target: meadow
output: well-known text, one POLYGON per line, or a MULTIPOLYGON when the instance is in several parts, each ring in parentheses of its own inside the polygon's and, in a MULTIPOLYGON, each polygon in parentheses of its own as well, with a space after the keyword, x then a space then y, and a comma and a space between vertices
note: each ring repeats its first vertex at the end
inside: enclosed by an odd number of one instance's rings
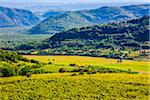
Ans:
POLYGON ((150 63, 148 61, 144 61, 128 60, 123 60, 123 62, 118 64, 117 59, 104 58, 94 57, 77 56, 38 56, 26 55, 28 56, 23 56, 29 59, 32 59, 47 63, 50 62, 52 62, 52 65, 47 65, 43 67, 42 68, 51 70, 63 67, 67 68, 65 67, 72 68, 68 65, 71 64, 75 64, 81 66, 89 66, 89 65, 93 66, 109 68, 113 68, 126 70, 131 69, 132 71, 145 72, 149 72, 150 66, 149 67, 150 63))

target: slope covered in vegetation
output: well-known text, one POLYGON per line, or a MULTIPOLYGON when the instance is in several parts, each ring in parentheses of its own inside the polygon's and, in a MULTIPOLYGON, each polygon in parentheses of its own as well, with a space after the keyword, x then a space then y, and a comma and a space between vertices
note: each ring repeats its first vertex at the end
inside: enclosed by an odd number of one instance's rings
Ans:
MULTIPOLYGON (((32 48, 36 48, 40 50, 39 54, 58 54, 77 55, 82 55, 95 56, 114 57, 116 58, 122 55, 122 52, 119 51, 122 50, 127 52, 123 54, 124 57, 130 58, 129 55, 133 50, 135 54, 136 53, 135 51, 142 49, 147 49, 149 48, 148 43, 149 45, 149 16, 146 16, 141 18, 117 23, 103 24, 92 26, 79 28, 75 28, 67 31, 55 34, 55 35, 48 39, 44 41, 40 44, 32 46, 30 49, 26 48, 26 50, 30 50, 32 48), (42 50, 47 49, 46 51, 41 51, 42 48, 42 50)), ((137 51, 136 58, 144 55, 140 55, 137 51)), ((18 50, 24 47, 21 47, 21 46, 16 49, 18 50)), ((136 57, 132 57, 131 57, 132 59, 136 57)))

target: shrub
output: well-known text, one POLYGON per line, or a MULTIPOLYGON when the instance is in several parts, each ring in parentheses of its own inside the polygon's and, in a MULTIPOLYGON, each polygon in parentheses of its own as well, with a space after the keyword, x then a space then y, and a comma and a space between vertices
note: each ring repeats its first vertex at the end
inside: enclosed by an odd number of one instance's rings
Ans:
POLYGON ((25 62, 30 62, 30 60, 26 58, 22 57, 21 60, 25 62))
POLYGON ((31 77, 32 73, 30 72, 28 72, 26 76, 29 77, 31 77))
POLYGON ((93 73, 89 71, 88 73, 87 71, 87 74, 91 74, 93 73))
POLYGON ((35 63, 39 64, 39 61, 35 60, 31 59, 33 60, 30 60, 31 63, 35 63))
POLYGON ((28 72, 30 72, 30 67, 29 66, 25 66, 25 67, 21 69, 19 74, 22 75, 27 75, 28 72))
POLYGON ((128 69, 128 72, 131 73, 131 69, 128 69))
POLYGON ((80 72, 84 70, 80 68, 72 70, 72 72, 80 72))
POLYGON ((69 64, 69 66, 77 66, 74 62, 73 64, 69 64))
POLYGON ((82 70, 85 72, 86 72, 90 71, 87 69, 82 70))
POLYGON ((42 69, 37 69, 39 70, 32 70, 33 75, 34 74, 39 74, 44 73, 46 72, 42 69))
POLYGON ((82 75, 85 73, 83 72, 78 73, 81 75, 82 75))
POLYGON ((59 71, 61 73, 67 72, 66 68, 60 68, 59 71))
POLYGON ((97 71, 93 71, 90 73, 95 74, 97 73, 97 71))
POLYGON ((48 62, 48 64, 52 64, 52 62, 48 62))
POLYGON ((35 64, 37 65, 32 65, 31 68, 39 68, 43 66, 40 64, 35 64))
POLYGON ((73 73, 75 74, 71 74, 71 76, 77 76, 77 74, 73 73))
POLYGON ((16 75, 15 74, 15 70, 11 68, 7 67, 9 68, 5 67, 7 68, 0 68, 0 73, 2 77, 7 77, 16 75))

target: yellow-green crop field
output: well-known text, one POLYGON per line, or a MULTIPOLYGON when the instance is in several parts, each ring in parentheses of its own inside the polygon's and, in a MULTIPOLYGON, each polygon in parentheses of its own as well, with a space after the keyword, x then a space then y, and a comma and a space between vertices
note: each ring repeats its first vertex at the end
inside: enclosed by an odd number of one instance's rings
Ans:
POLYGON ((149 92, 149 88, 148 75, 146 74, 142 75, 136 74, 137 75, 129 74, 102 74, 86 75, 88 74, 83 75, 71 76, 71 74, 69 73, 65 73, 59 74, 61 73, 57 73, 53 74, 46 74, 32 75, 32 77, 28 78, 24 76, 18 76, 6 78, 0 78, 0 100, 148 100, 150 95, 149 92))
POLYGON ((57 70, 57 67, 67 67, 69 64, 74 63, 78 65, 85 65, 83 66, 88 65, 97 66, 109 68, 125 69, 127 69, 125 70, 130 69, 134 71, 145 72, 149 72, 150 66, 150 62, 146 61, 139 61, 127 60, 123 60, 123 62, 118 64, 117 59, 100 58, 96 57, 92 57, 76 56, 34 56, 28 55, 30 56, 25 56, 26 58, 31 59, 32 59, 44 62, 51 62, 57 65, 55 66, 53 65, 52 67, 46 66, 45 65, 44 69, 56 68, 57 70))
POLYGON ((149 89, 150 87, 149 74, 148 74, 150 66, 148 61, 143 61, 123 60, 123 62, 118 64, 117 59, 110 59, 94 57, 72 56, 34 56, 28 55, 30 56, 23 56, 29 59, 32 59, 37 60, 46 64, 41 67, 34 69, 43 69, 51 72, 53 73, 43 74, 33 74, 29 77, 25 76, 19 76, 7 77, 0 78, 0 100, 148 100, 150 96, 150 92, 149 89), (80 72, 74 72, 58 73, 60 68, 65 68, 68 70, 72 70, 76 68, 78 66, 70 66, 70 64, 75 64, 81 66, 92 66, 110 68, 122 69, 124 70, 131 69, 132 71, 136 71, 143 72, 139 74, 119 73, 102 73, 88 74, 86 73, 80 74, 80 72))

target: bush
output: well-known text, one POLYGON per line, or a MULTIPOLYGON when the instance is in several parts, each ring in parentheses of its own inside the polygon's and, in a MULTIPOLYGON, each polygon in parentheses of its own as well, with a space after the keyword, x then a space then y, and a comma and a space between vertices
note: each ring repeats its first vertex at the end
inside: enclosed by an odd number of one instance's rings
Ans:
POLYGON ((90 71, 87 69, 82 70, 85 72, 86 72, 90 71))
POLYGON ((48 64, 52 64, 52 62, 48 62, 48 64))
POLYGON ((72 70, 72 72, 80 72, 84 70, 80 68, 72 70))
POLYGON ((59 71, 61 73, 67 72, 66 68, 60 68, 59 71))
POLYGON ((95 74, 97 73, 97 71, 93 71, 90 73, 95 74))
POLYGON ((74 62, 73 64, 69 64, 69 66, 77 66, 74 62))
POLYGON ((78 73, 81 75, 82 75, 85 73, 83 72, 78 73))
POLYGON ((77 76, 77 74, 73 73, 75 74, 70 75, 73 76, 77 76))
POLYGON ((43 66, 40 64, 35 64, 37 65, 32 65, 31 68, 39 68, 43 66))
POLYGON ((88 73, 87 71, 87 74, 91 74, 93 73, 89 71, 88 73))
POLYGON ((22 75, 27 75, 28 71, 29 73, 30 71, 31 70, 29 66, 26 66, 20 70, 19 74, 22 75))
POLYGON ((39 74, 44 73, 46 72, 42 69, 37 69, 39 70, 32 70, 33 75, 34 74, 39 74))
POLYGON ((25 62, 30 62, 30 60, 26 58, 22 57, 21 60, 25 62))
POLYGON ((39 61, 35 60, 34 61, 33 59, 29 61, 32 63, 34 63, 39 64, 39 61))
POLYGON ((15 74, 15 70, 11 68, 6 68, 8 67, 4 68, 0 68, 0 73, 2 77, 7 77, 16 75, 15 74))
POLYGON ((31 77, 32 73, 30 72, 28 72, 26 76, 29 77, 31 77))

